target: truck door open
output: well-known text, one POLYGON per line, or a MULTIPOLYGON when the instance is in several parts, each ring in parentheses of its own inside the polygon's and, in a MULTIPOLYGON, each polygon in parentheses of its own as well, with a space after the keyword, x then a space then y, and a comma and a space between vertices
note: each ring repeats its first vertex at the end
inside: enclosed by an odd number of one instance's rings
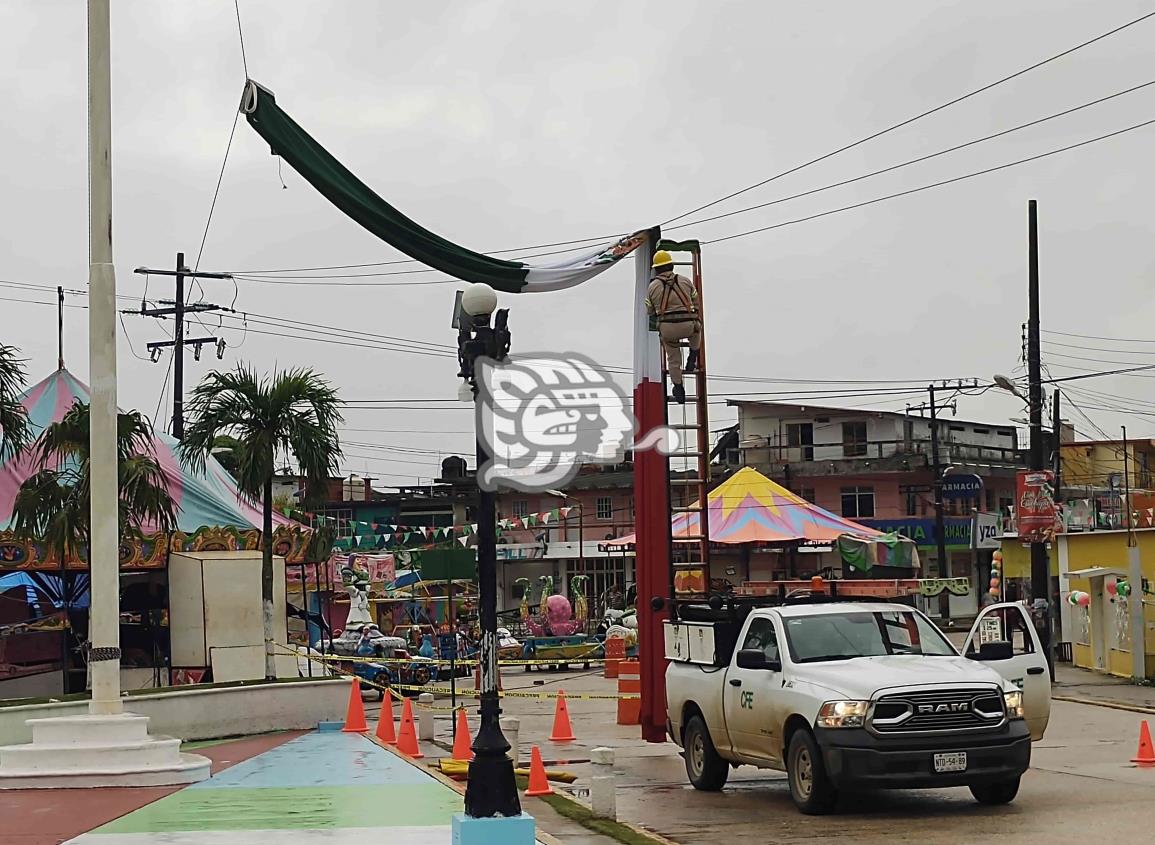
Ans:
POLYGON ((1003 603, 989 606, 978 615, 964 646, 964 655, 976 655, 984 642, 1011 642, 1013 656, 1007 659, 986 661, 988 665, 1023 691, 1026 719, 1033 740, 1038 741, 1043 737, 1048 723, 1051 703, 1050 680, 1047 661, 1037 632, 1025 608, 1019 603, 1003 603))

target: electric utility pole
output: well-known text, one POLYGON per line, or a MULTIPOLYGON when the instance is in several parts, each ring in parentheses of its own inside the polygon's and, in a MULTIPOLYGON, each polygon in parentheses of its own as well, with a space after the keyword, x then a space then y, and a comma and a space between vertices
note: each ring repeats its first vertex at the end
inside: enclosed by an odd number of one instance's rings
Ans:
POLYGON ((173 374, 174 389, 171 434, 178 440, 183 439, 184 419, 183 405, 184 389, 184 365, 183 352, 185 346, 194 346, 197 359, 204 344, 212 344, 217 347, 218 357, 223 357, 223 340, 213 336, 186 339, 184 333, 185 315, 223 310, 223 306, 203 302, 186 304, 185 299, 184 280, 190 278, 230 279, 232 274, 191 271, 184 265, 184 252, 178 252, 175 271, 153 269, 141 267, 134 270, 136 274, 171 276, 175 277, 175 295, 172 301, 162 300, 160 308, 145 308, 143 304, 139 311, 124 312, 162 318, 172 314, 175 322, 174 339, 169 341, 150 342, 147 346, 155 361, 160 349, 170 347, 174 349, 173 374))
MULTIPOLYGON (((941 408, 950 407, 957 410, 957 404, 951 402, 941 405, 936 402, 936 388, 933 383, 928 385, 929 403, 923 406, 907 406, 907 412, 915 411, 920 413, 925 410, 929 411, 931 443, 931 468, 933 476, 933 483, 932 487, 934 499, 936 546, 939 578, 946 578, 950 575, 947 561, 943 493, 943 475, 944 469, 941 465, 938 412, 941 408)), ((945 587, 939 596, 940 617, 945 625, 950 620, 949 592, 945 587)))
MULTIPOLYGON (((1031 472, 1044 471, 1043 392, 1041 368, 1040 330, 1039 261, 1037 215, 1037 202, 1030 199, 1028 209, 1029 229, 1027 357, 1028 361, 1028 397, 1030 442, 1029 459, 1031 472)), ((1044 540, 1032 540, 1030 544, 1032 597, 1032 611, 1053 678, 1054 672, 1050 617, 1050 577, 1046 545, 1044 540)))
MULTIPOLYGON (((942 474, 943 468, 940 461, 939 440, 939 425, 937 417, 936 394, 935 385, 928 385, 934 499, 936 542, 939 578, 949 577, 950 571, 946 553, 942 474)), ((939 597, 940 617, 945 624, 949 624, 950 613, 949 606, 949 591, 944 588, 939 597)))

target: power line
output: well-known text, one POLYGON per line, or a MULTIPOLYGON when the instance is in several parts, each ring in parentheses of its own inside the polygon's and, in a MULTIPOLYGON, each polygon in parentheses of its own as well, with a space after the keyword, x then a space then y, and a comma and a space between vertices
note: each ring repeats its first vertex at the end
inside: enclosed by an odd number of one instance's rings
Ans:
POLYGON ((887 127, 818 157, 733 192, 665 221, 661 225, 665 226, 784 177, 887 134, 1005 83, 1135 25, 1155 15, 1152 11, 1113 29, 997 80, 914 116, 887 127))
POLYGON ((1155 118, 1109 133, 1032 156, 955 177, 834 209, 730 235, 702 241, 703 244, 715 244, 808 221, 898 198, 995 172, 1035 161, 1085 146, 1154 124, 1155 118))
POLYGON ((245 77, 248 81, 249 75, 247 65, 247 60, 241 19, 241 15, 239 7, 239 0, 234 0, 240 49, 245 77))
POLYGON ((1122 96, 1155 84, 1155 80, 1151 80, 1115 93, 988 135, 858 176, 836 182, 820 187, 728 212, 687 222, 670 228, 670 230, 680 229, 731 217, 851 184, 879 175, 891 172, 963 149, 1059 118, 1122 96))
POLYGON ((1155 343, 1155 339, 1116 338, 1116 337, 1080 334, 1043 329, 1041 333, 1069 337, 1093 340, 1115 341, 1123 343, 1133 343, 1150 344, 1155 343))

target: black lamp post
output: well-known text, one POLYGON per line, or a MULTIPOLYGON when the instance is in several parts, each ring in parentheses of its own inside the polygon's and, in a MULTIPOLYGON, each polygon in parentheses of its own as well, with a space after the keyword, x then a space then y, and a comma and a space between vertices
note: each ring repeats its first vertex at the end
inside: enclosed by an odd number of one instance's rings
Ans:
MULTIPOLYGON (((521 813, 512 760, 507 756, 510 746, 502 732, 499 721, 498 658, 496 576, 496 507, 494 493, 480 484, 481 469, 490 458, 482 438, 480 425, 475 421, 478 428, 476 442, 478 476, 477 553, 479 588, 479 617, 481 636, 479 659, 481 725, 472 747, 476 758, 470 763, 465 798, 465 814, 473 818, 512 817, 521 813)), ((489 285, 473 283, 463 292, 454 322, 458 330, 460 375, 471 388, 476 398, 475 364, 480 357, 500 362, 505 359, 510 345, 506 309, 497 310, 491 327, 490 320, 497 306, 497 295, 489 285)))

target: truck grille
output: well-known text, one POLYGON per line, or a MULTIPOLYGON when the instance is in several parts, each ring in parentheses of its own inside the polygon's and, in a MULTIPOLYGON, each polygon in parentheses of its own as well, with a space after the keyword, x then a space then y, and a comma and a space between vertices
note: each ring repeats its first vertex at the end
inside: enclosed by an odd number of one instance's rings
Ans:
POLYGON ((1001 726, 1004 720, 1003 700, 1000 691, 988 688, 971 688, 967 689, 923 690, 887 694, 880 697, 875 703, 870 719, 871 729, 882 734, 982 730, 1001 726))

